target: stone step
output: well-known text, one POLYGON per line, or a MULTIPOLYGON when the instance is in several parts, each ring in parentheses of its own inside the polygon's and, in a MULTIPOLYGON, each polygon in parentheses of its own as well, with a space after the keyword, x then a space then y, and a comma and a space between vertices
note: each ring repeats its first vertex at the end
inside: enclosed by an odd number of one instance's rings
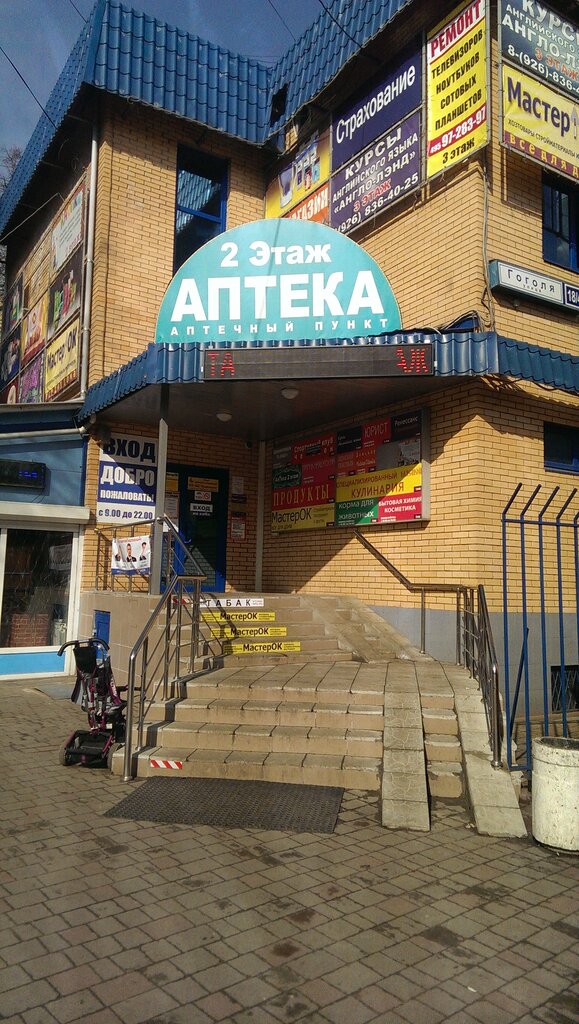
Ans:
POLYGON ((273 652, 258 654, 223 654, 209 651, 198 656, 205 668, 218 667, 225 662, 229 665, 240 666, 245 666, 249 665, 261 667, 270 667, 280 662, 295 665, 301 665, 307 662, 318 662, 328 664, 339 662, 352 662, 354 658, 353 652, 348 650, 336 650, 324 651, 320 653, 306 653, 301 650, 296 652, 288 651, 273 652))
POLYGON ((454 711, 441 709, 423 709, 422 714, 422 719, 424 731, 426 735, 436 734, 441 735, 458 735, 458 722, 457 717, 454 711))
POLYGON ((423 710, 454 710, 454 695, 450 689, 445 690, 441 688, 436 690, 428 687, 425 689, 423 685, 420 690, 420 701, 423 710))
MULTIPOLYGON (((381 760, 377 758, 365 758, 348 755, 327 755, 315 753, 251 752, 239 750, 197 749, 188 750, 151 747, 140 752, 137 759, 137 774, 140 778, 161 775, 177 777, 249 779, 286 783, 341 787, 354 790, 375 791, 380 789, 381 760), (153 767, 150 759, 170 762, 181 767, 153 767)), ((113 774, 122 774, 122 750, 115 754, 113 761, 113 774)))
POLYGON ((429 792, 432 797, 451 800, 459 800, 463 797, 465 788, 462 766, 460 762, 439 761, 439 762, 427 762, 427 775, 429 792))
MULTIPOLYGON (((322 635, 313 638, 263 637, 244 637, 222 640, 205 638, 200 640, 198 647, 199 655, 206 654, 209 650, 215 654, 221 653, 225 656, 232 654, 247 656, 269 654, 275 655, 280 654, 298 653, 302 654, 302 660, 320 654, 333 655, 340 652, 340 648, 337 640, 322 635), (282 650, 287 645, 297 646, 297 650, 282 650), (237 649, 242 645, 247 649, 247 653, 237 649)), ((351 657, 351 651, 347 652, 351 657)))
POLYGON ((238 622, 233 623, 223 622, 209 623, 205 622, 202 626, 202 637, 206 642, 216 641, 239 640, 302 639, 306 640, 329 639, 320 623, 308 622, 289 623, 284 620, 283 622, 261 623, 250 622, 246 623, 238 622))
POLYGON ((247 725, 236 723, 215 723, 210 722, 186 723, 161 721, 146 723, 144 738, 146 745, 180 750, 201 749, 238 750, 254 752, 309 753, 363 757, 382 758, 382 730, 313 728, 294 725, 247 725))
POLYGON ((371 704, 383 708, 384 696, 382 691, 362 684, 354 689, 355 683, 349 690, 334 684, 330 681, 326 684, 312 681, 308 684, 307 680, 290 681, 276 685, 266 679, 261 687, 258 680, 252 683, 237 680, 225 681, 216 685, 207 682, 194 680, 187 683, 187 695, 189 699, 264 701, 295 702, 299 703, 309 700, 348 704, 371 704))
POLYGON ((429 762, 462 762, 462 749, 460 741, 458 737, 453 735, 445 735, 429 734, 425 736, 425 754, 429 762))
MULTIPOLYGON (((245 725, 293 725, 311 728, 361 729, 381 730, 384 726, 384 713, 381 705, 309 700, 305 701, 247 700, 237 698, 220 700, 203 698, 187 698, 173 705, 174 721, 181 723, 207 723, 211 722, 234 723, 245 725)), ((152 705, 149 718, 165 717, 162 712, 156 714, 152 705)))

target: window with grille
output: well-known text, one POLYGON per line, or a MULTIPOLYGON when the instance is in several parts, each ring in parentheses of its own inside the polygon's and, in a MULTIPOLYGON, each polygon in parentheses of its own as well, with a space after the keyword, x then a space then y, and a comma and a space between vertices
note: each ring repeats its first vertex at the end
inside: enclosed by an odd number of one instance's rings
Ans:
MULTIPOLYGON (((566 665, 564 677, 565 683, 565 706, 567 711, 579 710, 579 665, 566 665)), ((563 710, 563 694, 561 666, 551 666, 551 697, 552 711, 559 712, 563 710)))

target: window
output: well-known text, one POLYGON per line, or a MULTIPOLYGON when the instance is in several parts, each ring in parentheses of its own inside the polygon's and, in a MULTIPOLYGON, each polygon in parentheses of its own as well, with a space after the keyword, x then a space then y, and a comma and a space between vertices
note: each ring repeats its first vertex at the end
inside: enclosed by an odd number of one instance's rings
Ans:
POLYGON ((543 257, 545 261, 575 271, 579 271, 578 247, 579 239, 579 190, 571 184, 545 175, 543 179, 543 257))
POLYGON ((1 593, 2 605, 0 624, 0 648, 29 648, 59 645, 66 639, 66 623, 68 617, 73 538, 70 532, 9 528, 7 532, 2 589, 1 593))
MULTIPOLYGON (((579 665, 573 665, 565 666, 565 707, 568 712, 579 710, 579 665)), ((557 712, 561 712, 563 708, 563 694, 561 670, 561 665, 551 666, 551 683, 552 711, 557 712)))
POLYGON ((579 429, 551 423, 544 423, 544 460, 545 468, 566 472, 579 473, 579 429))
POLYGON ((225 162, 204 154, 185 149, 179 149, 178 154, 174 257, 174 273, 184 263, 187 258, 204 244, 225 230, 226 210, 227 170, 225 162))

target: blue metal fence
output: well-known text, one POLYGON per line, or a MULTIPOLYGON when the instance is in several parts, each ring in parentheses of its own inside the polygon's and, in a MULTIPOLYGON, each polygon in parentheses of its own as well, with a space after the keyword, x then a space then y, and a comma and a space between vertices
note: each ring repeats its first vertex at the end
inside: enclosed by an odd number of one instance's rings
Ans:
POLYGON ((540 720, 543 735, 548 736, 554 727, 553 713, 560 711, 561 721, 556 723, 563 736, 569 736, 568 712, 579 707, 579 695, 572 681, 577 679, 577 663, 579 659, 579 520, 577 488, 572 488, 567 495, 561 495, 559 486, 554 487, 545 501, 541 485, 537 485, 526 501, 522 486, 519 482, 505 507, 502 516, 503 610, 505 705, 507 731, 507 760, 511 770, 531 771, 531 722, 540 720), (523 719, 525 742, 514 761, 512 743, 516 719, 523 719), (511 682, 511 658, 518 667, 516 683, 511 682))

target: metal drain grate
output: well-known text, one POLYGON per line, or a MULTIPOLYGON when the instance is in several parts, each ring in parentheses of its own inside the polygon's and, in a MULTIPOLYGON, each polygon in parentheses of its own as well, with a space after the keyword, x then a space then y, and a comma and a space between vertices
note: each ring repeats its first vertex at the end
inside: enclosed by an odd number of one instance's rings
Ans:
POLYGON ((169 824, 200 825, 212 825, 227 828, 249 828, 299 832, 332 833, 335 827, 344 790, 340 788, 224 779, 167 778, 163 777, 148 780, 136 791, 105 813, 106 817, 123 818, 169 824))

